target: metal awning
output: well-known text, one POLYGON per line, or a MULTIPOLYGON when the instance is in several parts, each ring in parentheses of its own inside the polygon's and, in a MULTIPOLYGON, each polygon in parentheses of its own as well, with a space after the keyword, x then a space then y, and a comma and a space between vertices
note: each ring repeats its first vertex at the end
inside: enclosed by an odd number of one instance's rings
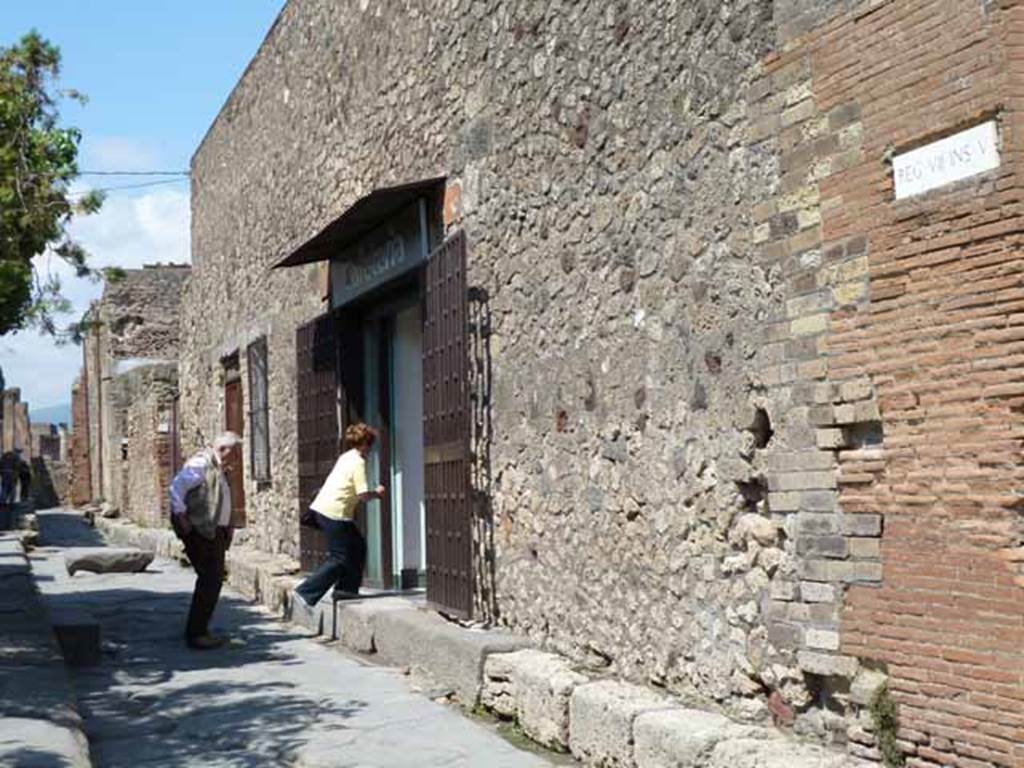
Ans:
POLYGON ((378 225, 425 194, 438 188, 445 182, 446 177, 442 176, 397 186, 378 189, 359 199, 335 220, 285 258, 275 264, 274 268, 296 266, 330 259, 378 225))

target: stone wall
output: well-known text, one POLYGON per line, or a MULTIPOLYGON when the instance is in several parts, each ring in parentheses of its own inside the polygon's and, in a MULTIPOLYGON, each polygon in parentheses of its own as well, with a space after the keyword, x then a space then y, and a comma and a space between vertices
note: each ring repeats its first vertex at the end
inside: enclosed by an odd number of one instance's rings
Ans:
MULTIPOLYGON (((900 736, 922 766, 959 753, 1014 765, 1012 749, 981 728, 954 747, 946 717, 979 713, 985 705, 974 687, 964 710, 938 706, 943 691, 958 689, 944 673, 997 681, 998 659, 1013 657, 1017 550, 1007 487, 1019 468, 1009 431, 1017 381, 985 352, 996 342, 1013 345, 1015 187, 1002 177, 961 189, 955 222, 926 207, 891 206, 886 162, 892 150, 1010 104, 1004 39, 1013 38, 1017 4, 922 1, 455 3, 294 0, 288 3, 193 159, 193 274, 187 286, 182 331, 183 444, 193 450, 223 428, 223 359, 268 336, 272 482, 248 486, 248 538, 261 549, 297 555, 294 328, 323 309, 317 268, 271 271, 269 267, 372 189, 447 174, 446 224, 465 228, 474 299, 490 316, 494 595, 499 621, 590 666, 750 718, 771 716, 799 731, 854 744, 860 755, 879 757, 862 711, 886 663, 909 724, 900 736), (980 655, 920 636, 897 597, 925 564, 927 548, 911 535, 936 521, 947 541, 971 544, 969 561, 997 582, 999 616, 980 655), (893 447, 927 443, 913 369, 940 373, 946 392, 959 389, 952 344, 969 337, 979 350, 970 360, 984 386, 967 400, 999 444, 987 455, 972 447, 901 464, 889 485, 893 447), (956 250, 948 264, 977 255, 978 274, 1005 293, 993 328, 970 313, 990 304, 957 292, 967 274, 944 271, 966 227, 979 251, 956 250), (949 331, 946 351, 928 330, 946 309, 962 324, 949 331), (908 286, 930 269, 941 281, 909 299, 908 286), (934 24, 973 31, 933 42, 934 24), (917 79, 918 57, 929 54, 926 79, 917 79)), ((959 406, 933 392, 949 449, 959 406)), ((984 700, 1010 718, 1020 681, 998 678, 1008 694, 984 700)), ((989 606, 980 586, 954 615, 964 620, 989 606)), ((926 578, 951 590, 962 570, 941 568, 926 578)))
POLYGON ((124 516, 142 525, 162 526, 167 524, 169 509, 168 489, 172 475, 170 450, 171 430, 171 407, 177 392, 177 369, 175 363, 142 367, 115 379, 113 398, 124 398, 124 434, 126 442, 122 484, 117 502, 124 516))
MULTIPOLYGON (((130 463, 123 458, 127 447, 130 406, 137 402, 151 405, 166 400, 165 383, 173 378, 173 370, 178 355, 180 307, 183 285, 189 273, 188 265, 147 265, 141 269, 125 270, 123 274, 107 282, 102 298, 93 304, 89 314, 90 323, 83 350, 82 396, 84 401, 83 423, 88 426, 87 445, 91 501, 103 499, 118 507, 129 505, 130 463), (136 370, 152 366, 157 374, 133 375, 136 370), (139 380, 155 386, 152 392, 140 390, 139 380), (169 374, 164 367, 169 361, 172 370, 169 374)), ((136 501, 148 510, 156 500, 144 494, 136 501)))
POLYGON ((30 427, 32 453, 34 457, 46 457, 56 461, 61 460, 61 435, 57 425, 46 423, 33 423, 30 427))
MULTIPOLYGON (((773 42, 771 6, 765 3, 576 5, 478 4, 438 16, 419 3, 366 5, 290 2, 193 160, 193 270, 185 301, 182 385, 185 442, 191 450, 223 424, 220 359, 261 335, 269 336, 273 483, 265 491, 248 484, 250 534, 262 548, 296 554, 294 327, 321 309, 315 269, 270 273, 269 266, 372 188, 446 173, 459 199, 453 214, 470 236, 472 283, 486 295, 494 318, 494 509, 498 519, 498 600, 503 621, 574 656, 698 697, 736 703, 749 716, 765 713, 764 683, 756 672, 775 658, 760 607, 778 564, 782 534, 768 517, 755 469, 763 462, 758 411, 767 401, 750 369, 764 338, 758 322, 783 302, 769 265, 757 264, 752 233, 754 206, 774 192, 779 170, 773 144, 749 137, 748 93, 773 42)), ((789 684, 797 674, 791 664, 773 685, 789 684)))
POLYGON ((2 448, 2 452, 21 450, 25 460, 29 460, 32 455, 31 423, 29 417, 28 404, 21 401, 21 388, 8 388, 1 392, 3 417, 0 421, 2 448))
POLYGON ((70 437, 69 459, 71 476, 70 503, 75 506, 80 506, 89 502, 92 498, 89 444, 88 404, 86 395, 84 374, 80 374, 76 379, 72 388, 71 404, 72 408, 72 429, 70 437))
POLYGON ((32 502, 36 509, 46 509, 69 504, 71 480, 71 468, 69 464, 52 458, 48 456, 35 456, 32 460, 33 483, 32 490, 32 502))

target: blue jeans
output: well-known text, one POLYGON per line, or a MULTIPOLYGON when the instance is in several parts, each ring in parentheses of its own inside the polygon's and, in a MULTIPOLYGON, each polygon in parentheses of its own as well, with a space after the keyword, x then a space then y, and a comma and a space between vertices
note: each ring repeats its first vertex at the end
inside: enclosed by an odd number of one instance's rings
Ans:
POLYGON ((361 584, 366 555, 366 543, 355 522, 335 520, 316 513, 316 517, 320 528, 326 534, 328 545, 328 558, 295 589, 308 605, 315 605, 332 586, 343 591, 357 593, 361 584))

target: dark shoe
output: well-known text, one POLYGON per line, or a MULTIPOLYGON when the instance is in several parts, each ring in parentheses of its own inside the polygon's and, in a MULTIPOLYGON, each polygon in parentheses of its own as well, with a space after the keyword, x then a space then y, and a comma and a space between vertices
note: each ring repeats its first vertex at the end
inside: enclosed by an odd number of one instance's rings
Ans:
POLYGON ((360 595, 356 592, 352 592, 335 588, 332 592, 332 600, 335 602, 347 600, 359 599, 360 595))
POLYGON ((212 650, 222 647, 226 641, 226 638, 207 634, 197 637, 191 638, 187 638, 186 642, 189 648, 196 650, 212 650))

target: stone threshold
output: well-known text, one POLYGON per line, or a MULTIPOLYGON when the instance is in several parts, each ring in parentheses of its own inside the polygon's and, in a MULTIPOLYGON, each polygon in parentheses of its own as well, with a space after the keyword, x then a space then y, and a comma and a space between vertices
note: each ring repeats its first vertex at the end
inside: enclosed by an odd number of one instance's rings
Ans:
MULTIPOLYGON (((422 596, 377 596, 334 603, 327 597, 314 608, 292 604, 292 590, 301 580, 296 562, 289 557, 269 555, 246 547, 232 547, 227 554, 228 584, 238 592, 290 622, 383 665, 399 667, 420 680, 437 696, 449 695, 466 710, 485 709, 500 718, 513 720, 526 737, 551 750, 570 753, 585 765, 615 765, 649 768, 862 768, 875 765, 820 745, 804 742, 773 728, 738 724, 719 714, 687 708, 669 696, 645 687, 614 679, 602 678, 577 668, 562 656, 531 647, 531 642, 505 631, 467 628, 448 621, 426 607, 422 596)), ((96 518, 96 526, 112 543, 146 548, 171 559, 183 559, 183 548, 171 530, 144 528, 119 519, 96 518)))
POLYGON ((50 614, 33 580, 31 567, 23 540, 32 536, 12 531, 0 534, 0 765, 60 765, 69 768, 91 768, 89 747, 64 659, 55 635, 50 614))

